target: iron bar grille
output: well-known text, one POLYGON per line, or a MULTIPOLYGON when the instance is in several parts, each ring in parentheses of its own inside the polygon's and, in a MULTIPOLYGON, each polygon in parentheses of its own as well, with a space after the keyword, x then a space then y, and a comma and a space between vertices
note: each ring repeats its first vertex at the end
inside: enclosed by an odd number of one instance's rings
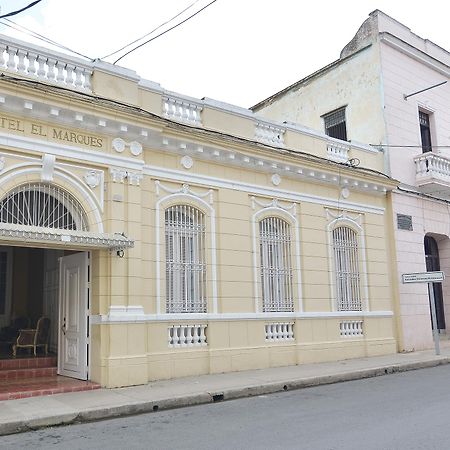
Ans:
POLYGON ((171 313, 203 313, 207 311, 206 285, 205 236, 205 215, 195 207, 184 205, 175 205, 165 210, 165 234, 166 268, 166 312, 171 313))
POLYGON ((87 221, 82 207, 79 203, 73 196, 63 189, 57 186, 43 183, 29 183, 20 186, 9 192, 6 196, 0 203, 0 222, 4 223, 15 224, 37 227, 57 229, 88 231, 87 221))
POLYGON ((280 218, 272 217, 268 217, 259 222, 260 247, 261 284, 262 290, 262 304, 264 312, 293 312, 293 273, 291 265, 291 245, 290 228, 289 224, 280 218))
POLYGON ((362 310, 362 303, 360 291, 360 278, 358 248, 358 237, 356 232, 351 228, 344 226, 336 227, 332 232, 334 257, 335 265, 336 294, 337 298, 337 307, 339 311, 358 311, 362 310))
POLYGON ((327 114, 323 116, 325 129, 325 133, 329 136, 346 141, 347 139, 346 125, 345 108, 342 108, 327 114))

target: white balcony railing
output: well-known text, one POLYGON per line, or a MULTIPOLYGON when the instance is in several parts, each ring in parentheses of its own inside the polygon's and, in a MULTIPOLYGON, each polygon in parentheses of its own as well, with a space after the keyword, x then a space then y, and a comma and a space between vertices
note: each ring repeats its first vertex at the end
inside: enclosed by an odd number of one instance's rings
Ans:
POLYGON ((207 346, 207 341, 206 333, 207 325, 205 324, 200 324, 198 325, 173 325, 168 328, 168 347, 179 347, 207 346))
POLYGON ((284 146, 284 139, 285 129, 268 124, 259 122, 257 121, 255 131, 255 139, 260 142, 276 146, 284 146))
POLYGON ((436 182, 450 183, 450 159, 432 152, 427 152, 413 159, 416 166, 416 181, 419 186, 436 182))
POLYGON ((91 91, 91 83, 92 67, 90 63, 85 63, 81 60, 40 47, 4 36, 0 34, 0 69, 10 72, 31 77, 48 83, 48 82, 79 90, 87 91, 91 91))
POLYGON ((344 143, 340 143, 328 141, 327 144, 327 158, 336 162, 344 163, 348 162, 349 156, 349 145, 344 143))
POLYGON ((363 321, 361 320, 343 320, 345 321, 341 321, 339 325, 341 338, 342 337, 359 337, 363 336, 363 321))
POLYGON ((285 322, 279 323, 270 323, 265 325, 265 341, 285 341, 294 339, 294 322, 285 322))
POLYGON ((183 99, 172 96, 163 96, 163 113, 166 118, 185 123, 193 125, 202 125, 201 114, 202 106, 195 103, 190 102, 183 99))

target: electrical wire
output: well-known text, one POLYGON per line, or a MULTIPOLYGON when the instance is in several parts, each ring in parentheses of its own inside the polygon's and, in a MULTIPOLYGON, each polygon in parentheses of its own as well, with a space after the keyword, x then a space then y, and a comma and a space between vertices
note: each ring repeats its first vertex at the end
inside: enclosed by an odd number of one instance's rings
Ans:
POLYGON ((58 48, 65 50, 82 57, 88 59, 92 61, 94 59, 76 51, 57 42, 21 25, 20 25, 15 22, 7 18, 0 22, 0 23, 15 30, 28 35, 34 38, 41 40, 58 48))
POLYGON ((154 40, 162 36, 172 30, 183 24, 189 20, 194 17, 207 8, 217 1, 218 0, 212 0, 212 1, 193 14, 182 21, 173 26, 161 33, 152 38, 133 48, 120 57, 116 60, 115 60, 113 64, 115 64, 126 56, 133 52, 134 51, 154 40))
POLYGON ((18 14, 34 6, 40 2, 42 0, 35 0, 35 1, 20 9, 0 16, 0 19, 13 16, 18 14))
POLYGON ((184 9, 171 18, 152 30, 141 37, 129 43, 117 50, 101 58, 101 59, 105 59, 116 54, 130 46, 140 41, 145 38, 172 21, 181 15, 192 7, 201 0, 196 0, 184 9))
MULTIPOLYGON (((418 148, 423 149, 422 145, 397 145, 371 144, 367 144, 370 146, 378 148, 382 147, 383 148, 418 148)), ((450 145, 433 145, 430 147, 435 148, 450 148, 450 145)))

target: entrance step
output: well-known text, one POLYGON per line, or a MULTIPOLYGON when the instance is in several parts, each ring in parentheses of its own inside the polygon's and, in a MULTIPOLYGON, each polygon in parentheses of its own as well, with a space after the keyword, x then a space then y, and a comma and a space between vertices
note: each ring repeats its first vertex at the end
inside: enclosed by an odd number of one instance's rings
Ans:
POLYGON ((19 399, 24 398, 38 396, 51 395, 61 393, 75 392, 99 389, 100 384, 59 376, 54 376, 50 377, 44 377, 15 380, 7 380, 0 381, 0 401, 5 400, 19 399))
POLYGON ((21 357, 4 359, 0 359, 0 371, 6 370, 29 369, 33 369, 51 367, 56 367, 57 363, 57 359, 56 356, 44 356, 42 357, 21 357))
POLYGON ((43 367, 41 368, 32 368, 16 369, 12 369, 0 370, 0 381, 7 380, 28 379, 32 378, 45 377, 55 377, 57 374, 57 367, 43 367))

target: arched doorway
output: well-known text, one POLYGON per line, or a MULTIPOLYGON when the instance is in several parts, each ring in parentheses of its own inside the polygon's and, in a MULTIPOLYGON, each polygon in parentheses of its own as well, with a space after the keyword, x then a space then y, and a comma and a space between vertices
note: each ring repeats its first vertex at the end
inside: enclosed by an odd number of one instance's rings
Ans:
POLYGON ((47 357, 48 351, 57 359, 58 373, 64 375, 85 380, 88 376, 88 308, 89 292, 88 281, 89 260, 87 251, 71 245, 73 238, 81 233, 90 234, 86 214, 80 202, 65 189, 52 183, 35 182, 22 184, 9 191, 0 201, 0 233, 5 245, 0 248, 0 300, 9 308, 2 308, 9 313, 4 318, 6 327, 12 328, 11 335, 1 348, 7 356, 22 357, 30 354, 30 345, 21 334, 20 328, 26 328, 35 333, 34 342, 39 338, 46 341, 39 346, 33 345, 34 357, 47 357), (44 339, 39 328, 40 323, 48 323, 44 339), (15 324, 21 322, 27 325, 14 329, 15 324))
MULTIPOLYGON (((425 236, 424 243, 426 266, 426 271, 441 271, 438 244, 434 238, 430 236, 425 236)), ((435 299, 436 311, 437 325, 439 330, 445 330, 446 326, 445 321, 445 317, 443 299, 443 294, 442 287, 441 283, 433 283, 434 301, 435 299)))

